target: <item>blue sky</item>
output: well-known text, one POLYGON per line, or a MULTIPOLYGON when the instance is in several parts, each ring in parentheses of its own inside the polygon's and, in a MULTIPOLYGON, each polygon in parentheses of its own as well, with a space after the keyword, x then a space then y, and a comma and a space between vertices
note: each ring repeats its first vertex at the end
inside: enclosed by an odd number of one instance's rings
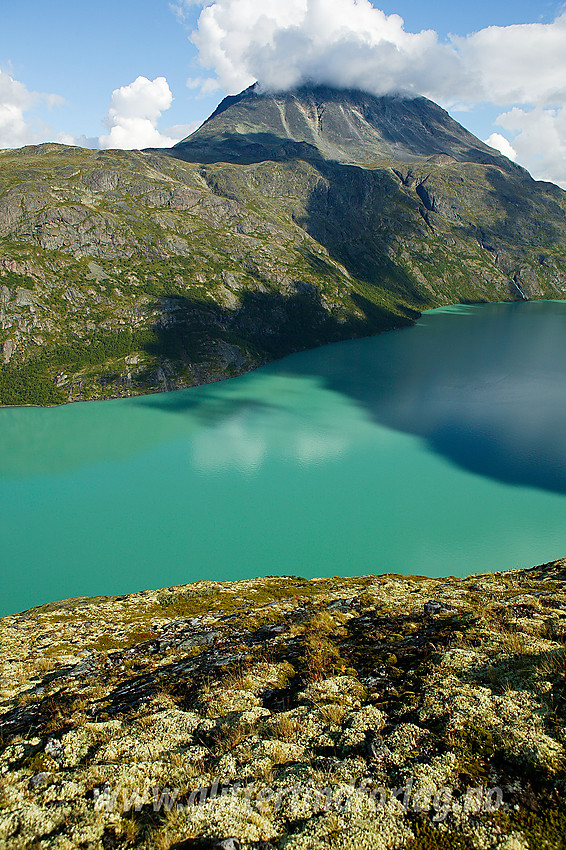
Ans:
POLYGON ((190 74, 194 74, 197 51, 189 42, 187 29, 183 27, 167 2, 160 0, 141 4, 135 0, 99 0, 95 3, 66 0, 44 3, 33 0, 19 0, 18 4, 4 4, 0 34, 0 67, 33 91, 57 93, 65 99, 65 105, 50 109, 44 107, 35 111, 54 129, 77 135, 98 136, 104 131, 101 122, 107 111, 113 89, 130 84, 140 74, 152 80, 159 76, 165 76, 174 95, 174 99, 163 126, 188 123, 203 117, 217 104, 217 96, 198 101, 185 85, 190 74))
MULTIPOLYGON (((43 4, 35 0, 21 0, 16 4, 4 4, 0 37, 0 69, 23 88, 18 90, 24 116, 17 132, 2 138, 2 86, 0 90, 0 146, 57 138, 67 141, 95 144, 121 116, 104 126, 114 89, 130 86, 140 75, 150 81, 164 76, 173 99, 162 89, 157 93, 155 109, 149 108, 146 118, 167 138, 178 138, 183 128, 205 118, 214 108, 227 89, 255 73, 254 63, 243 59, 241 40, 249 31, 251 52, 262 47, 257 35, 258 21, 251 18, 248 31, 238 23, 226 31, 233 40, 231 73, 222 70, 218 45, 202 24, 200 57, 213 57, 212 68, 204 69, 199 62, 199 49, 188 39, 202 10, 200 5, 183 0, 154 0, 143 5, 133 0, 98 0, 97 4, 63 0, 43 4), (212 92, 210 83, 192 89, 186 86, 187 78, 203 80, 217 74, 221 85, 212 92), (36 92, 52 95, 50 101, 27 94, 36 92)), ((435 30, 442 45, 450 35, 463 37, 491 26, 499 27, 504 51, 513 49, 506 28, 516 24, 551 24, 564 10, 564 3, 497 0, 476 0, 468 5, 441 0, 434 5, 415 0, 382 1, 372 4, 386 13, 403 17, 405 33, 417 33, 426 28, 435 30)), ((534 95, 499 92, 490 103, 489 81, 482 97, 466 98, 466 87, 454 85, 454 95, 436 82, 426 92, 449 107, 454 116, 483 139, 496 132, 520 141, 519 161, 542 157, 534 151, 532 109, 542 108, 559 144, 566 143, 566 124, 559 95, 548 94, 548 88, 534 95), (507 114, 506 127, 494 124, 499 114, 507 114)), ((207 5, 218 6, 218 21, 229 21, 230 6, 238 13, 238 0, 215 0, 207 5)), ((329 8, 329 17, 354 4, 356 0, 316 0, 329 8)), ((315 49, 314 66, 328 76, 328 61, 315 49)), ((489 45, 474 45, 475 54, 490 62, 489 45)), ((103 146, 128 136, 110 131, 103 146)), ((152 90, 134 93, 128 104, 150 96, 152 90)), ((538 75, 536 56, 525 74, 538 75)), ((257 0, 258 12, 270 7, 270 0, 257 0)), ((277 67, 278 56, 268 56, 269 67, 277 67)), ((317 30, 307 35, 316 46, 317 30)), ((436 60, 433 54, 426 67, 430 70, 436 60)), ((114 113, 120 113, 120 104, 113 101, 114 113)), ((361 19, 356 38, 365 27, 361 19)), ((407 69, 403 70, 400 79, 407 79, 407 69)), ((331 37, 325 50, 332 50, 331 37)), ((550 179, 561 179, 557 171, 550 179)), ((445 76, 450 80, 450 65, 445 76)))
POLYGON ((531 0, 478 0, 468 3, 449 2, 449 0, 437 0, 436 4, 427 3, 422 0, 401 0, 397 3, 391 2, 375 4, 388 14, 397 13, 404 18, 407 30, 415 31, 431 28, 435 29, 442 37, 452 33, 463 35, 490 26, 503 26, 536 22, 549 22, 553 20, 563 4, 546 0, 535 2, 531 0))

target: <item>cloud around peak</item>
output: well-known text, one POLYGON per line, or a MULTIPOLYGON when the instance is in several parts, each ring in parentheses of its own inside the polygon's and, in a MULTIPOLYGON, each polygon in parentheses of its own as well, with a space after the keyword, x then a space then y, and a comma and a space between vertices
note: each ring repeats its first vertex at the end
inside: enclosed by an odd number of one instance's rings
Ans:
POLYGON ((284 5, 276 0, 265 0, 260 4, 251 4, 245 0, 215 0, 203 9, 191 39, 198 49, 201 65, 214 70, 219 87, 232 94, 258 80, 268 89, 285 90, 307 82, 362 88, 377 94, 400 89, 417 90, 417 80, 422 84, 423 60, 435 56, 436 65, 426 69, 429 84, 438 86, 448 70, 458 72, 454 51, 439 43, 435 31, 427 30, 416 34, 407 32, 402 18, 396 14, 387 15, 366 0, 290 0, 284 5))
POLYGON ((261 4, 244 0, 209 0, 203 4, 191 41, 198 48, 200 64, 215 74, 204 82, 203 90, 210 91, 215 87, 233 95, 257 80, 268 90, 281 91, 309 82, 344 87, 356 87, 378 95, 393 92, 425 95, 447 107, 493 104, 503 107, 526 107, 520 114, 504 112, 499 125, 516 135, 510 140, 498 132, 497 141, 510 152, 515 150, 520 161, 537 175, 564 182, 563 170, 555 160, 564 154, 566 131, 566 12, 552 22, 488 27, 464 37, 454 36, 442 43, 434 30, 407 32, 403 19, 397 14, 388 15, 365 0, 286 0, 262 0, 261 4), (549 132, 545 153, 533 153, 536 138, 545 145, 534 123, 542 119, 549 132))
POLYGON ((486 28, 465 37, 454 37, 442 43, 434 30, 407 31, 402 18, 396 14, 387 15, 367 0, 289 0, 285 5, 276 0, 251 3, 247 0, 212 0, 204 5, 191 39, 198 49, 201 64, 215 73, 218 86, 232 95, 257 80, 271 90, 285 90, 309 81, 346 87, 357 86, 375 94, 402 91, 425 95, 437 100, 499 103, 522 102, 566 96, 566 13, 549 24, 529 24, 486 28))

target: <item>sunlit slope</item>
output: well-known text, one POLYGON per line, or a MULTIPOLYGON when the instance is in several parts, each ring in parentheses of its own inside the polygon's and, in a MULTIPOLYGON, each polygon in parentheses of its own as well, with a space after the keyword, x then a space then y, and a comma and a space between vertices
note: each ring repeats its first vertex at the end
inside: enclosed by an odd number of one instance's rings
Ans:
POLYGON ((94 151, 52 144, 0 152, 0 342, 4 365, 0 373, 0 403, 19 403, 116 396, 198 384, 239 373, 283 354, 336 340, 370 334, 411 322, 418 310, 453 302, 564 296, 566 285, 566 193, 552 184, 536 182, 526 172, 471 135, 439 107, 425 99, 379 98, 357 92, 307 88, 287 95, 261 95, 254 89, 225 101, 198 132, 170 150, 138 152, 94 151))

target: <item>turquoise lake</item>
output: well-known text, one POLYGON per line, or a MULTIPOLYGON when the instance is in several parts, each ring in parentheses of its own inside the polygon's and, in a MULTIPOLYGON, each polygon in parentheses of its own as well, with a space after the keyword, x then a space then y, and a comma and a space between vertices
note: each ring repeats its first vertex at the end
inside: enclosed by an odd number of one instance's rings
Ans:
POLYGON ((0 550, 2 566, 0 615, 58 599, 82 595, 119 594, 206 579, 228 580, 270 574, 290 574, 308 577, 393 572, 441 576, 527 567, 566 555, 566 302, 533 302, 445 308, 426 313, 415 327, 294 355, 242 377, 175 393, 49 408, 0 409, 0 550))

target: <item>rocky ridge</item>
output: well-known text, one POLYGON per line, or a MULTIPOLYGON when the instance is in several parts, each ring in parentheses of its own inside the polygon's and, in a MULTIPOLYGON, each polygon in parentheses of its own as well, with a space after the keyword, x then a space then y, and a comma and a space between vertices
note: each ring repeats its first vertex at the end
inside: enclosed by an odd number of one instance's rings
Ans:
POLYGON ((195 385, 241 373, 290 352, 409 324, 425 309, 450 303, 564 296, 566 285, 566 193, 554 185, 535 181, 526 172, 471 135, 439 107, 425 99, 378 98, 359 92, 314 88, 277 96, 252 89, 225 101, 198 132, 168 151, 93 151, 51 144, 0 152, 0 404, 47 403, 135 394, 195 385))
POLYGON ((295 577, 199 583, 118 597, 82 598, 44 605, 0 620, 3 669, 0 711, 0 848, 205 848, 281 850, 363 849, 530 850, 564 847, 566 834, 565 781, 566 562, 560 561, 530 570, 442 579, 393 575, 307 580, 295 577))

